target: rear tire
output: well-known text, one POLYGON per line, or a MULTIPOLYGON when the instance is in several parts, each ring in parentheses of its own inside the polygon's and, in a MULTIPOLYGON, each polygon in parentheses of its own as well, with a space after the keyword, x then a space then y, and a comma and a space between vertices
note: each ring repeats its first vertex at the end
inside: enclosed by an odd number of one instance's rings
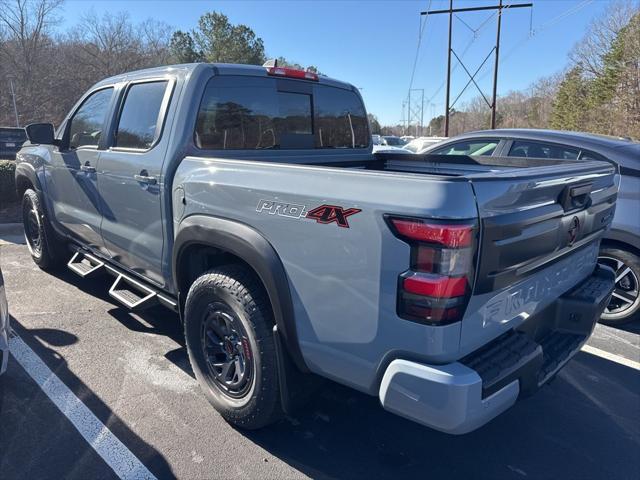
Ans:
POLYGON ((614 269, 616 273, 616 286, 610 303, 601 317, 600 322, 606 324, 615 326, 624 324, 640 319, 640 258, 632 252, 616 248, 605 247, 600 250, 598 262, 614 269))
POLYGON ((267 295, 258 278, 247 267, 232 265, 214 269, 200 276, 191 286, 185 304, 184 326, 187 349, 193 370, 207 399, 226 420, 236 426, 245 429, 257 429, 277 421, 282 415, 273 327, 273 316, 267 295))
POLYGON ((34 262, 43 270, 53 270, 60 266, 65 261, 65 244, 54 232, 46 216, 39 196, 37 192, 31 189, 27 189, 23 195, 22 204, 22 213, 25 238, 29 251, 34 262))

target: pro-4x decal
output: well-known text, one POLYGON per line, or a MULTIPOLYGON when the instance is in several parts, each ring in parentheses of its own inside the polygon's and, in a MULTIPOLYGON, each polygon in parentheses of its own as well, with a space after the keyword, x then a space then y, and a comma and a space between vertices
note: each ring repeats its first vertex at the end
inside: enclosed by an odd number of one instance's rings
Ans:
POLYGON ((339 227, 348 228, 350 227, 346 218, 361 211, 361 209, 353 208, 344 209, 343 207, 339 206, 325 204, 315 208, 307 213, 306 218, 313 219, 322 224, 328 224, 334 222, 336 222, 339 227))
POLYGON ((313 220, 321 224, 330 224, 334 222, 340 227, 345 228, 349 228, 348 217, 360 212, 362 209, 352 208, 344 208, 340 206, 324 204, 320 206, 313 208, 307 212, 307 208, 305 205, 289 203, 263 199, 259 201, 256 210, 259 213, 266 213, 270 215, 275 215, 292 218, 305 218, 313 220))

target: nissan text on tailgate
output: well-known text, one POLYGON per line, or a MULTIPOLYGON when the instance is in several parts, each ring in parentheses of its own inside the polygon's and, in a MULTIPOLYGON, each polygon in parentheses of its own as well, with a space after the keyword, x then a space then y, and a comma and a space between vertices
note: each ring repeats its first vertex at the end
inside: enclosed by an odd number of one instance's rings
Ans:
POLYGON ((15 179, 23 204, 26 241, 35 262, 46 271, 65 263, 82 278, 106 274, 113 277, 109 292, 115 301, 135 311, 161 304, 180 314, 192 368, 207 398, 228 422, 249 429, 264 427, 292 410, 319 376, 378 397, 385 409, 440 431, 459 434, 476 429, 549 381, 587 341, 614 288, 613 271, 595 264, 599 243, 613 216, 617 192, 610 163, 485 157, 373 154, 367 116, 358 90, 351 85, 309 72, 269 65, 264 67, 223 64, 191 64, 133 72, 106 79, 88 90, 56 131, 48 123, 27 126, 29 141, 19 153, 15 179))

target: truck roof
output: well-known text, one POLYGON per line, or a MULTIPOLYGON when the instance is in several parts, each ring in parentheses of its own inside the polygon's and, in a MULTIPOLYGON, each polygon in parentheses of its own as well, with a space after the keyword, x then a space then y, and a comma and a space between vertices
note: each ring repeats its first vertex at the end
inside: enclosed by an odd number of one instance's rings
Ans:
POLYGON ((511 138, 512 137, 523 138, 542 141, 573 142, 586 146, 612 148, 624 147, 635 144, 632 140, 620 137, 595 134, 583 132, 545 129, 503 128, 502 129, 486 130, 481 130, 464 133, 454 138, 459 139, 483 136, 511 138))
MULTIPOLYGON (((185 77, 199 70, 210 69, 214 75, 239 75, 268 77, 266 68, 262 66, 253 65, 222 63, 189 63, 187 64, 178 64, 139 70, 125 73, 107 78, 97 83, 94 87, 130 80, 138 80, 142 79, 162 76, 170 73, 179 76, 185 77)), ((318 79, 317 83, 352 90, 357 89, 352 84, 331 78, 324 75, 318 75, 318 79)))

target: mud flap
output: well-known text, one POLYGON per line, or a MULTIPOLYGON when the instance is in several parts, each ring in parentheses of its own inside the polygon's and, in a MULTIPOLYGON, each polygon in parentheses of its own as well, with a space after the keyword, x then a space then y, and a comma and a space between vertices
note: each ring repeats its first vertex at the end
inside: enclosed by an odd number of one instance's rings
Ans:
POLYGON ((273 328, 274 341, 276 352, 278 375, 282 408, 285 415, 293 415, 296 411, 307 403, 315 393, 317 393, 326 382, 326 380, 312 373, 303 373, 296 367, 287 351, 276 324, 273 328))

